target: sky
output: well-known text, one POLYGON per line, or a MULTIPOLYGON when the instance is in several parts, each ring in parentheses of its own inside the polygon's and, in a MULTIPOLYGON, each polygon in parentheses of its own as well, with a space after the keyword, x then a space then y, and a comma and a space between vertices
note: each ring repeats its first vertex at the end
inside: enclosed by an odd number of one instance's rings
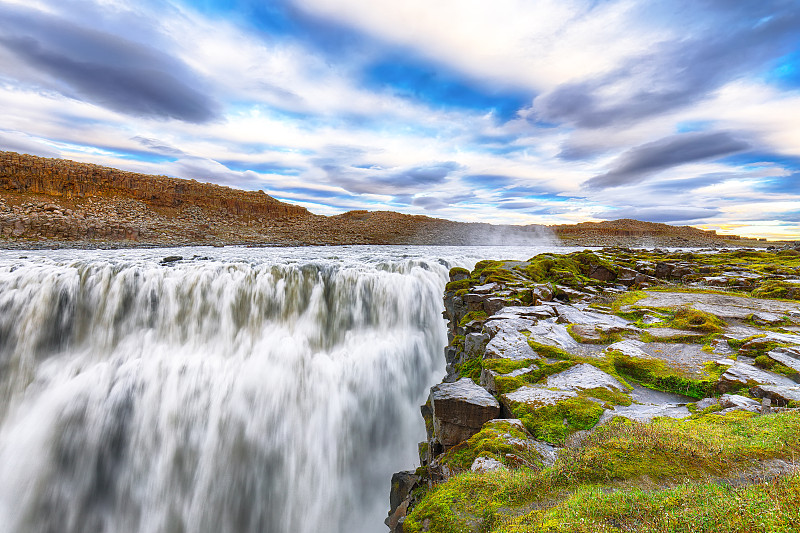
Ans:
POLYGON ((800 239, 800 1, 796 0, 273 0, 200 0, 193 2, 142 0, 0 0, 0 149, 68 159, 255 190, 326 216, 354 209, 387 210, 459 220, 511 224, 559 224, 627 218, 698 227, 749 236, 800 239))

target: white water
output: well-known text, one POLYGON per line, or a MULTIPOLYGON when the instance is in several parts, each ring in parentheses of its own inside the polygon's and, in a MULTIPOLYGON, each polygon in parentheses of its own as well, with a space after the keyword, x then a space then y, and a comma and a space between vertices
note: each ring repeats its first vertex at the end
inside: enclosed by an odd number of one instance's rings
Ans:
POLYGON ((535 248, 344 247, 286 249, 208 248, 102 251, 0 251, 0 532, 7 533, 230 533, 383 532, 391 472, 416 466, 416 442, 425 438, 418 406, 444 371, 445 325, 441 317, 443 288, 450 265, 469 266, 481 258, 525 259, 544 250, 535 248), (168 267, 158 263, 165 255, 180 255, 188 259, 168 267))

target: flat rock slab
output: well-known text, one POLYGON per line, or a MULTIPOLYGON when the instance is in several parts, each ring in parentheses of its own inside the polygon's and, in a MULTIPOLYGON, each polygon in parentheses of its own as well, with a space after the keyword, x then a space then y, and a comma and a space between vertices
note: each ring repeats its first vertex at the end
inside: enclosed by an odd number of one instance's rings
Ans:
POLYGON ((643 330, 657 340, 692 339, 699 339, 707 335, 706 333, 663 327, 657 327, 653 328, 648 328, 643 330))
POLYGON ((513 412, 512 408, 514 404, 525 404, 531 408, 536 409, 543 407, 554 405, 561 401, 577 396, 574 391, 552 390, 537 386, 524 386, 512 392, 502 395, 501 400, 503 404, 509 411, 513 412))
POLYGON ((800 373, 800 347, 781 347, 772 350, 767 353, 767 356, 776 361, 800 373))
POLYGON ((523 318, 546 319, 556 316, 556 311, 552 305, 540 305, 536 306, 509 306, 505 307, 495 314, 492 318, 523 318))
POLYGON ((634 382, 632 386, 631 397, 634 403, 629 406, 617 406, 612 410, 606 411, 601 418, 601 422, 613 417, 619 416, 643 422, 648 422, 656 417, 685 418, 691 415, 686 405, 694 401, 694 399, 680 394, 658 391, 646 388, 634 382))
POLYGON ((749 390, 755 396, 761 398, 768 398, 773 401, 777 405, 785 405, 791 401, 800 402, 800 385, 790 386, 757 385, 749 390))
POLYGON ((610 345, 606 348, 606 351, 618 351, 629 357, 640 358, 648 358, 649 356, 643 349, 646 343, 639 341, 630 339, 617 342, 610 345))
POLYGON ((565 326, 546 321, 541 321, 530 329, 530 339, 538 343, 559 348, 571 353, 578 349, 579 345, 572 337, 567 330, 565 326))
POLYGON ((630 322, 618 316, 594 311, 581 310, 573 306, 561 304, 556 304, 555 309, 562 320, 572 324, 595 325, 606 325, 626 329, 630 328, 630 322))
POLYGON ((492 337, 501 331, 518 332, 528 331, 536 325, 536 320, 532 319, 515 316, 503 317, 496 314, 484 322, 483 330, 492 337))
POLYGON ((463 378, 454 383, 443 383, 435 386, 431 389, 430 398, 432 407, 434 431, 437 439, 443 446, 448 447, 456 445, 478 432, 484 423, 498 417, 500 413, 500 406, 497 400, 484 389, 468 378, 463 378))
POLYGON ((708 293, 654 292, 650 292, 646 298, 638 301, 633 306, 625 306, 624 310, 629 310, 635 307, 657 307, 670 308, 682 306, 690 306, 698 310, 710 313, 721 318, 732 318, 743 319, 755 313, 769 313, 773 314, 800 313, 800 305, 795 303, 739 296, 708 293))
POLYGON ((560 373, 549 376, 546 383, 548 387, 556 388, 564 390, 583 390, 597 388, 601 388, 613 391, 625 391, 626 389, 618 380, 609 374, 587 363, 583 363, 572 367, 560 373))
POLYGON ((491 358, 515 360, 537 359, 541 357, 530 347, 527 337, 518 331, 501 330, 490 340, 486 346, 484 358, 491 358))
POLYGON ((794 381, 784 376, 764 370, 755 367, 744 363, 736 362, 722 375, 718 383, 718 388, 722 391, 730 390, 741 387, 751 387, 757 385, 776 385, 793 387, 797 385, 794 381))
POLYGON ((705 372, 705 363, 719 360, 720 354, 712 352, 705 352, 699 344, 668 343, 664 342, 653 342, 651 343, 644 343, 642 350, 651 358, 655 358, 663 360, 669 367, 680 370, 686 374, 690 374, 696 377, 701 377, 705 372))

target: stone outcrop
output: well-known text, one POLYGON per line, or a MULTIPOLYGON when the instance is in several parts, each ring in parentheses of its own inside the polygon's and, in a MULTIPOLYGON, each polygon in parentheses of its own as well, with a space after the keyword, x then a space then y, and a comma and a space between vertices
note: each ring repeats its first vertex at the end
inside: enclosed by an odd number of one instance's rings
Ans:
MULTIPOLYGON (((428 404, 422 408, 429 429, 428 441, 420 446, 420 473, 429 487, 461 472, 485 473, 500 469, 543 468, 545 456, 556 458, 564 448, 580 448, 597 427, 620 417, 647 424, 658 418, 685 419, 692 415, 716 417, 738 410, 757 415, 799 409, 800 302, 758 297, 757 291, 766 284, 791 283, 800 273, 800 253, 789 248, 765 252, 750 250, 720 252, 716 255, 618 249, 560 255, 545 253, 525 261, 482 261, 467 277, 462 269, 453 269, 443 300, 450 342, 445 352, 448 365, 444 383, 433 387, 428 404), (462 402, 458 409, 473 410, 472 403, 487 404, 499 398, 503 420, 477 424, 490 413, 483 413, 464 425, 466 415, 450 416, 453 428, 440 419, 437 399, 462 402), (727 277, 729 272, 737 293, 708 292, 707 277, 727 277), (537 450, 539 460, 521 459, 514 450, 537 450), (598 275, 598 264, 618 276, 598 275), (498 302, 499 308, 486 308, 489 301, 498 302)), ((404 509, 413 513, 417 501, 410 495, 404 509)))
POLYGON ((498 417, 500 413, 500 406, 497 400, 483 388, 477 385, 470 379, 464 378, 454 383, 443 383, 432 388, 430 393, 435 439, 444 449, 457 445, 479 431, 485 422, 498 417))

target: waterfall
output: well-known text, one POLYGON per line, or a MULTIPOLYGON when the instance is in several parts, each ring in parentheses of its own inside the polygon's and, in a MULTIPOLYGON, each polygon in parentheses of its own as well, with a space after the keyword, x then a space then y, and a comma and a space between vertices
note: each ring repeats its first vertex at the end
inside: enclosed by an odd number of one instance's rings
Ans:
POLYGON ((415 443, 425 435, 418 408, 430 385, 443 374, 442 348, 446 344, 441 298, 449 264, 414 257, 365 260, 353 251, 336 251, 347 258, 320 255, 320 260, 281 256, 275 251, 247 261, 244 248, 224 260, 200 258, 161 265, 155 253, 78 253, 0 261, 0 522, 7 533, 257 533, 383 532, 391 472, 416 465, 415 443))

